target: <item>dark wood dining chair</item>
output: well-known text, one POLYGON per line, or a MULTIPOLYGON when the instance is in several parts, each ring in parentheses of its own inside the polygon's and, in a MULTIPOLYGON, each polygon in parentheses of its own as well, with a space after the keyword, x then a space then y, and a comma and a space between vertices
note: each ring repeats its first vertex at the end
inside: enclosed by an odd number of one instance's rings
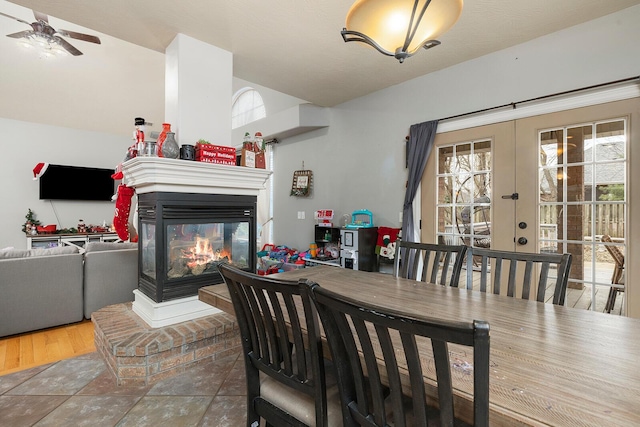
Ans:
POLYGON ((624 267, 625 259, 623 254, 617 246, 610 245, 613 241, 609 235, 603 235, 600 242, 609 243, 604 245, 607 250, 612 257, 615 263, 611 281, 611 285, 619 285, 610 287, 608 298, 605 307, 605 312, 610 313, 614 308, 617 295, 620 292, 624 292, 624 267))
POLYGON ((554 282, 553 304, 564 305, 572 258, 571 254, 545 253, 541 254, 503 251, 480 248, 468 248, 467 253, 467 289, 474 289, 474 264, 479 266, 480 291, 506 295, 513 297, 518 296, 523 299, 534 299, 540 302, 545 302, 545 294, 548 286, 554 282), (551 268, 555 268, 555 277, 550 274, 551 268), (517 280, 521 277, 522 281, 517 280))
MULTIPOLYGON (((473 375, 473 410, 467 408, 466 417, 472 418, 474 427, 489 426, 489 355, 490 349, 489 324, 483 321, 454 322, 424 317, 411 317, 403 313, 363 303, 355 299, 331 292, 314 283, 309 283, 309 291, 318 311, 336 368, 345 426, 425 426, 431 425, 454 426, 454 414, 462 411, 454 401, 453 382, 473 375), (473 355, 466 360, 458 360, 451 366, 449 343, 471 347, 473 355), (436 378, 425 382, 424 375, 426 370, 435 372, 436 378)), ((465 349, 463 355, 471 354, 471 349, 465 349)), ((465 424, 456 419, 456 425, 465 424)))
POLYGON ((408 242, 397 239, 396 246, 396 254, 394 264, 394 276, 399 277, 433 283, 438 283, 442 285, 458 286, 461 269, 464 264, 465 254, 467 247, 463 245, 454 245, 408 242), (420 277, 417 277, 420 261, 422 261, 423 268, 420 277))
POLYGON ((219 270, 227 284, 241 334, 245 365, 247 389, 247 427, 257 427, 264 419, 267 426, 316 426, 321 427, 342 425, 342 417, 335 378, 332 386, 327 391, 327 379, 333 375, 327 375, 324 364, 318 318, 314 306, 310 301, 307 293, 299 282, 281 280, 253 274, 233 267, 227 264, 220 264, 219 270))

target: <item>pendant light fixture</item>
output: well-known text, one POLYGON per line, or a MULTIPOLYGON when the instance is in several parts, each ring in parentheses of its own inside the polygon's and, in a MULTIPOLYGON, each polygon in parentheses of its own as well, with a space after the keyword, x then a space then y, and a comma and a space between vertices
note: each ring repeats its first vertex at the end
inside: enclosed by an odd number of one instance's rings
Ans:
POLYGON ((408 57, 412 56, 421 48, 428 49, 441 44, 436 38, 446 32, 456 23, 462 12, 463 0, 358 0, 351 7, 346 18, 346 27, 340 32, 345 42, 356 41, 368 44, 384 55, 393 56, 401 63, 408 57))

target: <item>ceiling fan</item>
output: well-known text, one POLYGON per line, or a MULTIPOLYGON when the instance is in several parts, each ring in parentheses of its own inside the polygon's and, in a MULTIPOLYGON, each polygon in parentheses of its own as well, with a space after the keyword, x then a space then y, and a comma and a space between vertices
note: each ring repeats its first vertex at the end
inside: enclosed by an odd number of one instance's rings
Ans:
POLYGON ((39 12, 34 11, 36 22, 30 23, 26 21, 0 12, 1 15, 28 25, 33 29, 6 35, 10 38, 23 39, 28 42, 33 43, 47 49, 61 48, 70 54, 76 56, 83 55, 80 51, 60 36, 100 44, 100 39, 94 36, 62 29, 56 30, 49 24, 47 15, 39 12))

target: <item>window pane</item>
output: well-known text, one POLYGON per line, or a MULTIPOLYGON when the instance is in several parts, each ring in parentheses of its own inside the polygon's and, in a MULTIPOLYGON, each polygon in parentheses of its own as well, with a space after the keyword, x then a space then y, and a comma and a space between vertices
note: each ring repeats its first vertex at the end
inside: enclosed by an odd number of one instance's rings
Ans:
POLYGON ((558 158, 562 152, 564 131, 560 130, 554 130, 540 133, 540 166, 552 166, 558 164, 558 158))
POLYGON ((625 146, 624 125, 624 121, 618 121, 614 122, 602 123, 596 126, 597 137, 595 142, 596 148, 596 161, 621 160, 625 158, 625 146))
POLYGON ((438 233, 452 233, 456 230, 453 230, 452 215, 452 207, 439 207, 438 210, 438 233))
POLYGON ((438 152, 437 200, 438 206, 437 232, 448 244, 458 244, 462 242, 468 245, 490 247, 490 241, 491 169, 492 165, 491 144, 491 139, 469 142, 463 142, 451 146, 439 147, 438 152))
MULTIPOLYGON (((562 182, 563 176, 563 168, 546 168, 541 170, 540 175, 540 202, 554 202, 558 201, 558 181, 562 182)), ((562 188, 560 188, 560 193, 562 193, 562 188)))
POLYGON ((467 144, 462 144, 455 147, 455 155, 454 162, 452 170, 453 173, 460 172, 469 172, 472 170, 471 159, 471 144, 465 143, 467 144))
POLYGON ((579 163, 587 161, 591 161, 592 153, 592 125, 568 128, 567 129, 567 145, 568 149, 567 154, 566 163, 579 163))
POLYGON ((245 125, 261 118, 266 117, 266 113, 263 100, 260 94, 255 89, 249 88, 244 88, 238 92, 232 106, 232 129, 245 125))
POLYGON ((453 176, 446 176, 438 178, 438 204, 446 204, 453 203, 453 176))
POLYGON ((491 171, 491 141, 481 141, 474 143, 474 171, 491 171))
POLYGON ((453 147, 449 146, 450 147, 445 147, 439 148, 439 167, 438 174, 444 174, 451 173, 451 167, 453 155, 453 147))
POLYGON ((567 202, 578 202, 585 201, 585 199, 590 197, 585 197, 585 193, 587 192, 591 193, 591 178, 593 167, 589 165, 590 166, 573 166, 567 167, 566 181, 567 185, 567 193, 565 197, 567 202))

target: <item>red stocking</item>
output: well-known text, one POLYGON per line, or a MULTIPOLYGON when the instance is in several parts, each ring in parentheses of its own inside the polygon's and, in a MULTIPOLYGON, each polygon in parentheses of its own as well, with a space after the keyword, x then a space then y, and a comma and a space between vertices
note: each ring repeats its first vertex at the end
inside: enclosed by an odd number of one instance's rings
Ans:
POLYGON ((123 184, 119 184, 117 192, 117 197, 113 223, 119 238, 125 241, 129 239, 128 220, 130 214, 131 200, 135 190, 123 184))

